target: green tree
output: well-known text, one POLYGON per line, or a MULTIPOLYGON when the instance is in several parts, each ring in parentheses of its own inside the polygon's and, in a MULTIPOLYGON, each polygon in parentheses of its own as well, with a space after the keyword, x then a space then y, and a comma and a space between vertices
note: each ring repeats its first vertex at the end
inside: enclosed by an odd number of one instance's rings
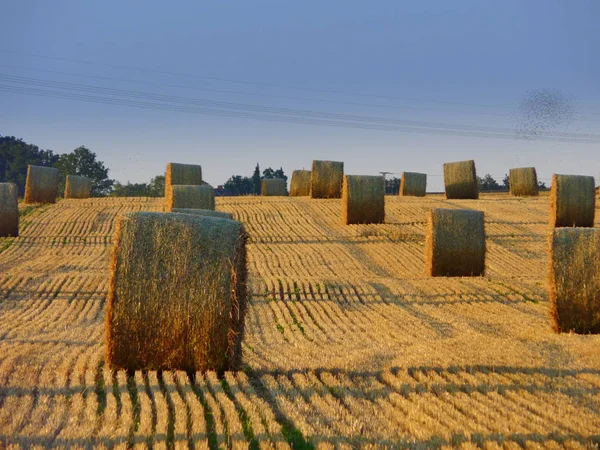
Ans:
POLYGON ((252 179, 247 177, 243 177, 239 175, 234 175, 230 177, 224 185, 224 188, 229 190, 235 195, 251 195, 254 191, 254 184, 252 179))
POLYGON ((261 177, 259 163, 257 162, 252 178, 252 179, 254 186, 254 194, 256 195, 260 195, 261 193, 261 177))
POLYGON ((164 196, 165 192, 165 175, 158 175, 151 179, 150 183, 148 185, 149 196, 154 197, 160 197, 164 196))
POLYGON ((59 160, 53 165, 60 171, 60 179, 59 192, 63 192, 65 180, 67 175, 77 175, 87 177, 92 180, 92 196, 105 196, 109 194, 114 184, 114 180, 108 178, 108 168, 105 167, 103 162, 96 159, 96 154, 92 152, 84 146, 80 146, 70 153, 60 155, 59 160))
POLYGON ((396 177, 394 177, 387 179, 386 177, 385 182, 385 194, 393 195, 397 195, 399 194, 400 186, 400 178, 396 177))
POLYGON ((486 174, 483 178, 477 177, 478 182, 480 191, 498 191, 503 189, 497 182, 490 174, 486 174))
POLYGON ((12 182, 17 185, 20 197, 24 195, 27 172, 28 165, 36 165, 48 167, 52 167, 58 161, 59 155, 54 154, 53 150, 41 150, 37 146, 27 143, 20 139, 10 136, 0 136, 0 182, 12 182))
POLYGON ((263 172, 262 179, 284 179, 286 182, 288 178, 285 174, 282 168, 275 170, 270 167, 267 167, 263 172))

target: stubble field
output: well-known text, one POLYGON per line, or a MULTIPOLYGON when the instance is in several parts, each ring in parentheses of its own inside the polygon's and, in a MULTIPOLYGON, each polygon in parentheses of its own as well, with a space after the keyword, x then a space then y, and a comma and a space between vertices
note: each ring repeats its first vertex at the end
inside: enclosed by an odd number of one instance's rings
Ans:
POLYGON ((341 201, 280 197, 217 198, 217 210, 232 212, 249 231, 248 264, 251 299, 246 320, 243 371, 219 379, 215 373, 189 375, 181 372, 111 373, 104 365, 104 323, 109 263, 115 218, 126 211, 162 211, 162 199, 137 198, 64 200, 55 205, 22 209, 21 237, 0 240, 0 448, 65 447, 147 448, 418 448, 450 446, 469 448, 588 448, 600 443, 600 337, 553 333, 549 321, 546 272, 549 198, 517 199, 502 195, 482 195, 481 200, 448 200, 432 194, 422 199, 386 197, 386 225, 340 225, 341 201), (424 274, 424 234, 427 211, 435 207, 479 209, 485 212, 487 243, 486 277, 474 278, 430 278, 424 274))

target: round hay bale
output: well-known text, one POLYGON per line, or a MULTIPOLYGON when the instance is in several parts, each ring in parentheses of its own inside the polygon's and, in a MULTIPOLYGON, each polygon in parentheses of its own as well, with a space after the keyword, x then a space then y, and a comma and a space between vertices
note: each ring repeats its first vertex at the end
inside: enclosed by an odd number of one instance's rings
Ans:
POLYGON ((399 194, 401 196, 411 196, 422 197, 426 196, 427 175, 422 173, 403 172, 401 176, 401 182, 399 194))
POLYGON ((513 196, 539 196, 539 190, 536 169, 533 167, 527 167, 525 168, 518 168, 510 169, 509 174, 509 180, 510 194, 513 196))
POLYGON ((165 197, 168 197, 171 186, 176 185, 203 185, 202 174, 202 170, 200 165, 196 165, 175 163, 168 163, 165 176, 165 197))
POLYGON ((190 372, 214 370, 220 372, 239 369, 247 296, 246 249, 246 234, 240 222, 224 219, 187 214, 137 212, 125 214, 117 223, 109 289, 106 322, 106 340, 107 362, 113 369, 144 370, 184 370, 190 372))
POLYGON ((32 165, 28 165, 24 203, 28 204, 35 203, 55 203, 58 189, 59 173, 58 169, 32 165))
POLYGON ((384 223, 385 217, 385 209, 384 180, 382 176, 367 176, 347 175, 343 177, 342 202, 342 223, 346 225, 357 224, 384 223))
POLYGON ((485 255, 486 251, 484 221, 484 213, 480 211, 468 210, 440 209, 434 209, 429 213, 425 243, 426 274, 433 276, 479 276, 484 274, 485 268, 485 255))
POLYGON ((275 179, 263 179, 261 182, 261 196, 287 196, 287 182, 283 179, 273 178, 275 179))
POLYGON ((198 209, 215 210, 215 204, 214 191, 211 187, 202 185, 173 185, 169 191, 166 200, 166 210, 169 211, 180 208, 191 209, 198 209))
POLYGON ((16 184, 12 183, 0 183, 0 237, 18 236, 19 232, 19 221, 18 198, 18 189, 16 184))
POLYGON ((341 194, 343 178, 343 162, 327 161, 322 161, 314 160, 312 164, 310 191, 311 198, 341 198, 341 194))
POLYGON ((475 164, 473 160, 447 163, 443 164, 445 189, 447 199, 478 199, 479 195, 478 188, 478 183, 476 175, 475 164))
POLYGON ((594 227, 595 203, 595 191, 594 178, 590 176, 566 175, 553 174, 550 196, 550 203, 551 207, 550 218, 550 223, 552 227, 594 227))
POLYGON ((596 334, 600 333, 600 229, 588 228, 558 228, 553 230, 549 255, 549 277, 552 324, 555 331, 560 332, 592 333, 596 334))
POLYGON ((178 213, 198 215, 205 216, 221 218, 227 219, 234 220, 232 213, 202 209, 175 208, 171 211, 174 213, 178 213))
POLYGON ((311 171, 307 170, 293 170, 290 186, 290 196, 310 196, 311 175, 311 171))
POLYGON ((81 176, 67 175, 66 180, 64 197, 66 198, 83 199, 91 197, 92 180, 89 178, 81 176))

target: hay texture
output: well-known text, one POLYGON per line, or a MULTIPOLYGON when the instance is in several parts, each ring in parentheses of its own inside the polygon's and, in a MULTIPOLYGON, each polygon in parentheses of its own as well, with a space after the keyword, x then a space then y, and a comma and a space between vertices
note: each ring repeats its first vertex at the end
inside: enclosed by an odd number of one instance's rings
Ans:
POLYGON ((478 188, 478 183, 476 175, 475 164, 476 163, 472 160, 448 163, 443 164, 445 189, 447 199, 478 199, 479 195, 478 188))
POLYGON ((170 194, 171 186, 176 185, 203 185, 202 174, 202 170, 200 165, 195 165, 175 163, 168 163, 165 176, 165 198, 169 198, 170 194))
POLYGON ((92 180, 86 177, 71 175, 67 175, 66 180, 64 197, 66 198, 83 199, 91 197, 92 180))
POLYGON ((556 332, 600 333, 600 229, 586 228, 558 228, 553 230, 549 256, 549 276, 551 309, 553 326, 556 332))
POLYGON ((58 189, 58 177, 59 173, 58 169, 40 166, 28 165, 24 203, 28 204, 35 203, 55 203, 58 189))
POLYGON ((485 244, 484 215, 482 211, 443 209, 433 209, 429 215, 426 233, 425 246, 426 273, 432 276, 479 276, 484 274, 486 246, 485 244))
POLYGON ((343 180, 342 199, 342 223, 346 225, 353 224, 361 224, 384 223, 385 215, 384 180, 382 176, 368 176, 346 175, 343 180))
POLYGON ((550 214, 550 223, 552 227, 593 227, 594 223, 595 205, 595 191, 594 178, 590 176, 566 175, 553 174, 550 196, 551 211, 550 214))
POLYGON ((247 304, 245 231, 241 222, 192 214, 154 213, 126 213, 117 224, 110 280, 106 321, 106 347, 108 364, 114 369, 147 370, 225 371, 238 369, 240 362, 245 310, 247 304))
POLYGON ((404 196, 409 196, 424 197, 426 193, 427 175, 422 173, 403 172, 401 176, 401 182, 399 195, 404 196))
POLYGON ((263 179, 261 182, 261 196, 287 196, 287 184, 285 180, 276 178, 274 179, 263 179))
POLYGON ((12 183, 0 183, 0 237, 18 236, 19 228, 18 192, 17 185, 12 183))
POLYGON ((293 170, 290 186, 290 196, 310 196, 311 176, 311 171, 305 170, 293 170))
POLYGON ((510 169, 509 174, 509 180, 510 194, 513 196, 538 196, 539 192, 538 182, 536 170, 534 167, 528 167, 524 168, 518 168, 510 169))
POLYGON ((343 162, 327 161, 322 161, 314 160, 312 164, 310 191, 311 198, 341 198, 342 185, 343 179, 343 162))
POLYGON ((181 208, 190 209, 196 209, 215 210, 215 204, 214 191, 210 186, 186 185, 173 185, 169 190, 169 194, 166 200, 166 210, 170 211, 181 208))
POLYGON ((205 216, 221 218, 233 220, 233 214, 228 212, 215 211, 211 210, 199 209, 194 209, 176 208, 171 211, 174 213, 178 213, 198 215, 205 216))

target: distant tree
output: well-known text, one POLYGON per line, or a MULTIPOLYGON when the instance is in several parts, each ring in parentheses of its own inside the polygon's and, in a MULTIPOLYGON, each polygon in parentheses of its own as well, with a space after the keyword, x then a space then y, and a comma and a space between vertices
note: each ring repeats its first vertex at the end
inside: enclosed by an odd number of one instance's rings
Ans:
POLYGON ((165 175, 158 175, 151 179, 149 183, 132 183, 128 182, 124 184, 119 182, 115 182, 111 193, 110 194, 111 197, 160 197, 164 196, 165 179, 165 175))
POLYGON ((506 190, 510 190, 509 175, 507 174, 505 174, 505 176, 503 180, 502 188, 506 190))
POLYGON ((550 189, 546 186, 545 182, 541 181, 538 181, 538 186, 540 190, 547 190, 550 189))
POLYGON ((284 179, 286 182, 288 178, 285 174, 282 168, 275 170, 270 167, 269 167, 263 171, 262 179, 284 179))
POLYGON ((486 174, 483 178, 477 177, 478 182, 480 191, 498 191, 503 189, 497 182, 490 174, 486 174))
POLYGON ((160 197, 164 196, 165 192, 165 175, 158 175, 152 178, 148 186, 149 195, 147 196, 154 197, 160 197))
POLYGON ((108 168, 105 167, 103 162, 96 159, 96 154, 92 152, 84 146, 80 146, 70 153, 62 154, 54 165, 60 171, 60 176, 59 193, 64 192, 65 179, 67 175, 77 175, 87 177, 92 180, 92 196, 105 196, 109 194, 114 184, 114 180, 108 178, 108 168))
POLYGON ((249 195, 254 193, 254 189, 255 185, 252 179, 247 177, 243 177, 239 175, 234 175, 230 177, 224 185, 223 184, 224 188, 232 192, 233 195, 249 195))
POLYGON ((37 146, 27 143, 20 139, 10 136, 0 136, 0 182, 12 182, 17 185, 20 197, 24 195, 27 172, 28 165, 36 165, 48 167, 52 167, 59 160, 59 155, 54 154, 53 150, 41 150, 37 146))
POLYGON ((252 178, 252 179, 254 186, 254 194, 256 195, 260 195, 261 193, 261 177, 259 163, 257 162, 252 178))
POLYGON ((397 195, 399 194, 400 186, 400 178, 394 177, 387 179, 386 177, 385 182, 385 194, 393 195, 397 195))

